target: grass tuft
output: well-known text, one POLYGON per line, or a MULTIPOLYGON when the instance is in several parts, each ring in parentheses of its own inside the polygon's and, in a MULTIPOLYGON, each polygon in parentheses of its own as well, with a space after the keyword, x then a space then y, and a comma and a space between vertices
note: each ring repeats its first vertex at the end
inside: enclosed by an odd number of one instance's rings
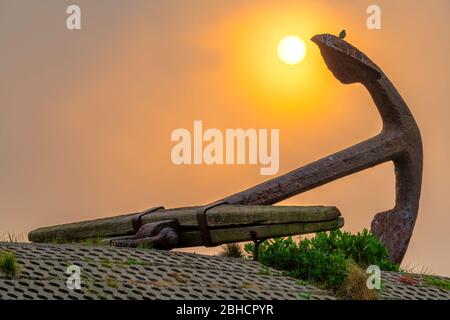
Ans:
POLYGON ((108 287, 116 289, 119 287, 118 283, 116 279, 112 277, 107 277, 105 280, 106 283, 108 287))
POLYGON ((300 292, 299 295, 299 297, 305 300, 310 300, 311 298, 311 294, 306 292, 300 292))
POLYGON ((20 269, 17 263, 14 253, 10 252, 0 252, 0 273, 2 273, 7 277, 11 278, 15 277, 19 274, 20 270, 20 269))
POLYGON ((219 254, 219 256, 225 257, 242 258, 244 257, 244 253, 239 243, 230 243, 223 246, 222 245, 222 250, 219 254))
POLYGON ((125 263, 127 264, 125 265, 145 265, 145 261, 138 259, 128 258, 130 259, 127 259, 125 263))
POLYGON ((347 268, 348 274, 346 278, 339 288, 337 292, 338 296, 350 300, 374 300, 378 299, 378 294, 377 290, 372 290, 367 287, 367 273, 361 267, 354 263, 349 263, 347 268))
POLYGON ((420 270, 419 267, 417 265, 413 265, 409 263, 405 262, 400 268, 400 272, 404 273, 405 274, 413 274, 430 275, 431 272, 429 268, 424 266, 420 267, 420 270))
POLYGON ((423 275, 422 278, 422 283, 427 286, 431 286, 436 287, 441 289, 450 290, 450 280, 448 279, 443 278, 430 275, 423 275))

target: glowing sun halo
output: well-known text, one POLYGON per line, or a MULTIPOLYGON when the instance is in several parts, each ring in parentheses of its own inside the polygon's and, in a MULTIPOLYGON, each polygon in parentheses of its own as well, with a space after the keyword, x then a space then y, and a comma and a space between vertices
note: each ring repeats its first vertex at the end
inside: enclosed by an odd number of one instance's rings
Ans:
POLYGON ((292 65, 300 63, 305 57, 307 51, 305 42, 300 38, 296 36, 291 35, 283 38, 280 41, 277 48, 278 55, 281 61, 287 64, 292 65))

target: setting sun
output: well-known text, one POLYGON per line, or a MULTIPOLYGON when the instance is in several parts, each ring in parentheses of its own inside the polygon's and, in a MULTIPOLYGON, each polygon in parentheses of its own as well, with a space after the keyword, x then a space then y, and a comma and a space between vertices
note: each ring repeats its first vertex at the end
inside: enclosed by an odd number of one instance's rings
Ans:
POLYGON ((292 36, 287 36, 282 39, 279 43, 277 49, 279 58, 286 64, 297 64, 301 62, 305 58, 307 50, 305 42, 300 38, 296 36, 290 35, 292 36))
POLYGON ((257 10, 244 11, 234 15, 229 19, 223 20, 214 27, 200 32, 196 40, 204 46, 216 51, 222 58, 220 67, 217 71, 219 80, 226 90, 244 101, 248 107, 241 111, 267 119, 276 119, 289 122, 298 117, 320 118, 323 111, 329 107, 327 101, 333 97, 331 91, 336 80, 325 65, 317 47, 308 40, 317 33, 318 29, 332 29, 333 25, 331 17, 326 16, 325 22, 317 18, 319 14, 316 9, 293 11, 277 7, 275 8, 263 6, 257 10), (324 90, 330 94, 324 95, 324 90))

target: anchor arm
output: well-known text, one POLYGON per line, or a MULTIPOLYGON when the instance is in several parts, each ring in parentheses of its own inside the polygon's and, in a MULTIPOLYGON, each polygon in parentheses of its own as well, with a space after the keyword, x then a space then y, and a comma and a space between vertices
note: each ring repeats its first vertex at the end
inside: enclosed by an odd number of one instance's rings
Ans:
POLYGON ((344 84, 361 83, 366 87, 374 101, 382 119, 383 130, 376 136, 349 148, 253 187, 222 199, 231 204, 273 204, 293 196, 348 175, 391 160, 394 162, 396 179, 396 204, 394 208, 376 215, 371 224, 372 231, 387 247, 392 261, 400 263, 405 255, 413 230, 418 212, 422 177, 423 155, 420 131, 408 107, 394 86, 381 69, 362 52, 345 41, 333 35, 325 34, 313 36, 312 41, 318 45, 327 66, 336 78, 344 84))

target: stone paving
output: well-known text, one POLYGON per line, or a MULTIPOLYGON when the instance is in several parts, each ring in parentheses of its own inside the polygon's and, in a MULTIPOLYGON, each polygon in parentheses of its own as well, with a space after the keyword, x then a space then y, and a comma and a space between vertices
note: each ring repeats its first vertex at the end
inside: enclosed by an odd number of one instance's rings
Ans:
MULTIPOLYGON (((294 279, 282 275, 280 271, 264 267, 256 262, 244 259, 227 258, 161 250, 118 248, 103 246, 43 244, 19 243, 0 243, 0 251, 13 251, 20 267, 20 272, 17 277, 11 279, 0 273, 0 299, 180 299, 194 300, 215 299, 235 300, 242 299, 288 299, 292 300, 313 299, 336 299, 331 293, 317 288, 311 285, 303 285, 294 279), (70 265, 78 265, 81 271, 81 289, 75 290, 68 289, 66 282, 70 274, 65 272, 70 265)), ((398 274, 392 273, 383 273, 382 277, 385 284, 380 298, 389 299, 450 299, 450 291, 430 286, 425 286, 418 280, 411 284, 398 274)))

